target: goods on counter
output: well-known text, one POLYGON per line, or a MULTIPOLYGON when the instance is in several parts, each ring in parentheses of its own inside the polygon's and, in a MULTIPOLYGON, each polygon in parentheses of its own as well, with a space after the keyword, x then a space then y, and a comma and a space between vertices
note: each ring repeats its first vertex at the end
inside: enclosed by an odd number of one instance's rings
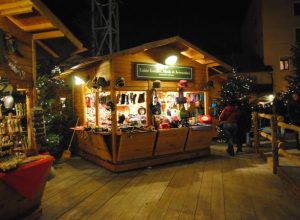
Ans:
POLYGON ((37 155, 28 157, 27 158, 25 154, 17 154, 15 155, 4 158, 3 157, 0 161, 0 172, 7 172, 17 168, 18 166, 35 161, 40 159, 44 157, 49 157, 46 155, 37 155))

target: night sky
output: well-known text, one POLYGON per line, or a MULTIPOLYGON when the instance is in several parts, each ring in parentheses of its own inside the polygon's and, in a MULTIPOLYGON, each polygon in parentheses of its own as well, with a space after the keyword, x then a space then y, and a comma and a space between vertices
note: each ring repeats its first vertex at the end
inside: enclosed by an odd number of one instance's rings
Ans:
MULTIPOLYGON (((120 20, 120 43, 121 49, 125 49, 145 43, 178 35, 189 41, 202 49, 215 55, 236 53, 240 51, 240 28, 248 7, 251 0, 231 0, 223 1, 217 0, 203 1, 185 0, 187 1, 157 0, 148 1, 144 0, 123 0, 119 2, 120 12, 119 16, 120 20)), ((90 23, 91 19, 90 4, 90 0, 63 0, 42 0, 52 11, 84 44, 89 49, 91 45, 91 30, 90 23)))

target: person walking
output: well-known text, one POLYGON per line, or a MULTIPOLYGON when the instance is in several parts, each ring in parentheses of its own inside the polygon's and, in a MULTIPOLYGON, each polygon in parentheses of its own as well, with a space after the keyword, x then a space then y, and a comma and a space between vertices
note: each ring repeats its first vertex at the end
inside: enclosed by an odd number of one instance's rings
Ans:
POLYGON ((230 156, 234 156, 234 150, 233 145, 236 139, 237 134, 238 124, 239 112, 236 107, 235 107, 233 102, 229 102, 222 111, 219 117, 219 120, 223 125, 224 132, 227 140, 227 152, 230 156))
MULTIPOLYGON (((285 117, 286 113, 286 106, 285 106, 282 94, 279 92, 275 94, 275 97, 273 101, 272 108, 272 113, 276 115, 276 116, 280 116, 285 117)), ((279 139, 282 141, 284 140, 285 133, 285 129, 283 128, 278 127, 277 134, 279 139)))
POLYGON ((252 111, 251 107, 247 101, 245 100, 244 100, 239 103, 237 110, 239 113, 238 122, 237 141, 237 151, 235 152, 242 152, 242 146, 245 142, 248 146, 251 146, 250 132, 251 128, 252 118, 252 111))

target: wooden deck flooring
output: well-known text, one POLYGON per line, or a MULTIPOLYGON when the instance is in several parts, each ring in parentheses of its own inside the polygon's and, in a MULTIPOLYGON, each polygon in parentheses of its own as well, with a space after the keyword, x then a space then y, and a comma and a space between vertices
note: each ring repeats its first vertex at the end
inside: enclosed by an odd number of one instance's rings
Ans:
POLYGON ((230 220, 239 219, 273 219, 287 220, 300 219, 300 201, 295 198, 278 176, 274 175, 258 155, 250 153, 243 153, 233 158, 225 155, 225 146, 213 146, 213 153, 211 157, 181 162, 118 174, 112 173, 77 157, 73 158, 69 162, 58 165, 56 169, 56 177, 48 182, 42 203, 43 212, 42 219, 98 219, 193 219, 210 219, 217 220, 226 219, 230 220))

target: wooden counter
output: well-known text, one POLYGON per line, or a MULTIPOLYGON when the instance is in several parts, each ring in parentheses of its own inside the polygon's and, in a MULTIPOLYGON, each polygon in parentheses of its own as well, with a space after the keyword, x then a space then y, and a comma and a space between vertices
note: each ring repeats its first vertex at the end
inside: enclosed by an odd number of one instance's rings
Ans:
POLYGON ((109 146, 109 139, 111 139, 111 136, 106 133, 100 134, 102 133, 94 133, 90 131, 78 131, 76 132, 79 146, 79 149, 85 152, 98 157, 104 160, 111 161, 112 161, 112 156, 111 151, 108 146, 109 146))
POLYGON ((157 133, 156 131, 151 131, 153 132, 133 133, 123 133, 119 135, 119 140, 118 157, 117 157, 119 162, 124 161, 143 158, 147 158, 152 157, 157 133))
POLYGON ((204 126, 202 127, 190 127, 185 147, 185 150, 188 151, 202 149, 208 148, 210 147, 213 135, 213 133, 212 126, 204 126))
POLYGON ((210 145, 212 137, 211 126, 204 126, 206 127, 194 128, 174 128, 157 131, 141 132, 117 133, 116 137, 117 151, 116 160, 114 163, 110 144, 106 140, 112 141, 107 138, 112 136, 85 131, 77 132, 77 136, 79 141, 80 154, 82 157, 92 161, 109 170, 116 172, 126 171, 138 168, 162 164, 182 160, 200 157, 210 155, 210 145))
POLYGON ((154 155, 163 155, 181 152, 183 152, 189 128, 171 128, 173 129, 159 130, 158 135, 156 143, 155 151, 154 155))

